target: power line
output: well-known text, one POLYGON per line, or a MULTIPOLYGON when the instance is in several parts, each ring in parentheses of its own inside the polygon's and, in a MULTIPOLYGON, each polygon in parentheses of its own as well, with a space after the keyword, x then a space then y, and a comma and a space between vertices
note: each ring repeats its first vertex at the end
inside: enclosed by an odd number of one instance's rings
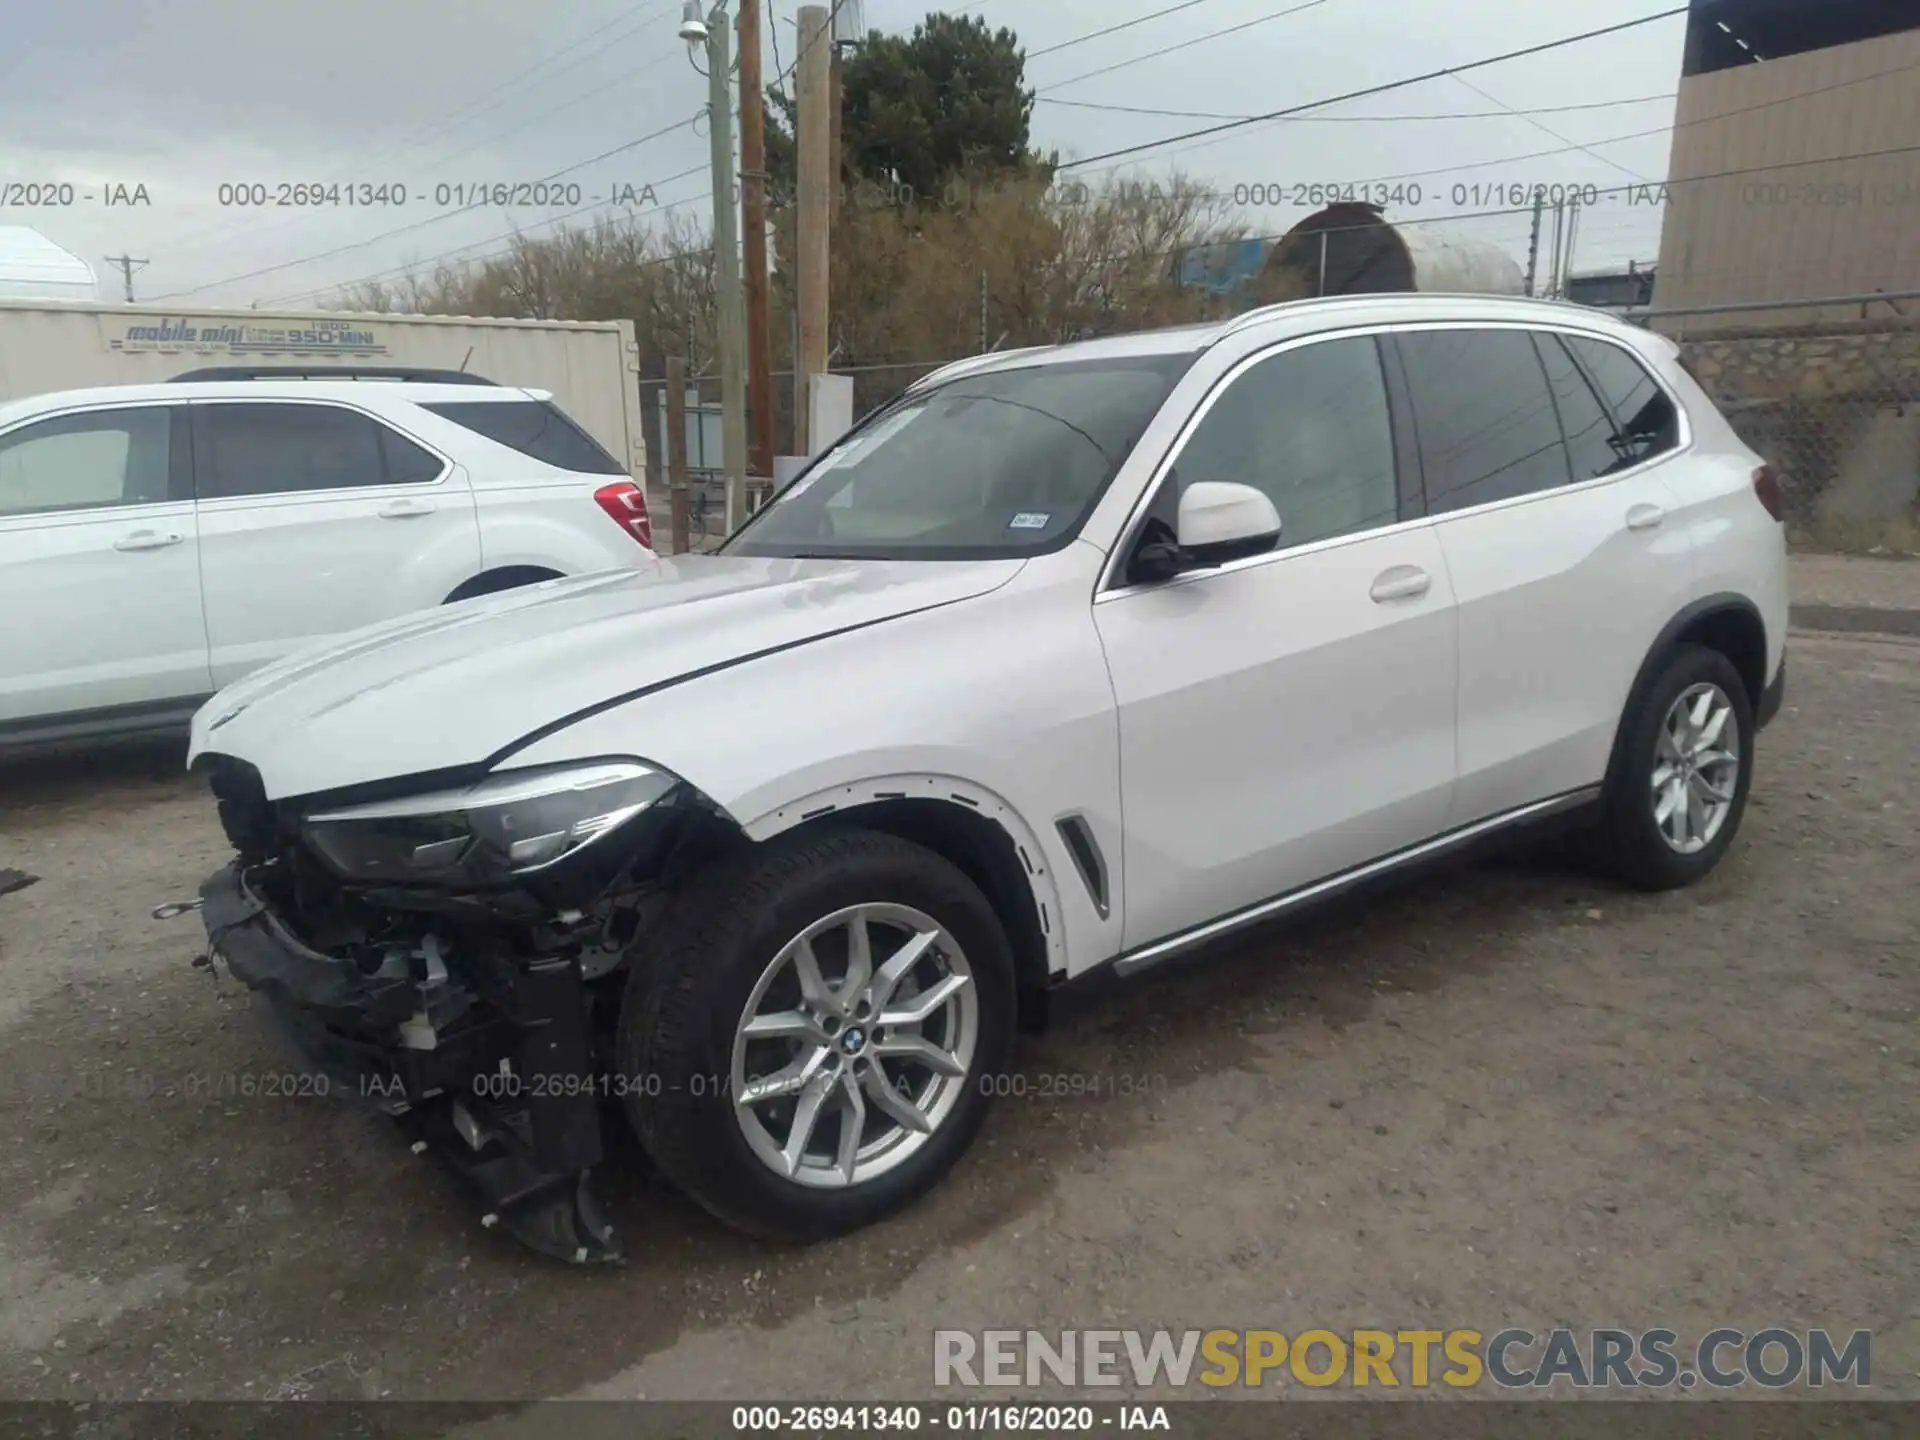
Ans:
POLYGON ((1071 169, 1146 152, 1191 139, 1218 134, 1292 116, 1331 105, 1398 90, 1442 78, 1570 46, 1688 13, 1684 5, 1632 20, 1456 66, 1447 67, 1402 80, 1382 84, 1240 120, 1231 121, 1063 163, 1057 169, 1071 169))
POLYGON ((1097 39, 1129 29, 1151 21, 1208 3, 1214 3, 1214 0, 1184 0, 1182 3, 1098 30, 1074 37, 1054 45, 1030 52, 1027 57, 1030 61, 1097 39))
MULTIPOLYGON (((419 148, 424 142, 506 102, 502 99, 490 104, 479 103, 524 83, 546 66, 618 27, 627 26, 626 31, 587 54, 542 78, 551 79, 606 52, 608 46, 635 35, 651 16, 646 12, 636 16, 624 14, 609 21, 575 41, 550 54, 416 133, 413 137, 376 152, 371 158, 355 161, 355 168, 361 173, 419 148)), ((228 220, 196 229, 169 244, 176 251, 206 248, 199 242, 206 237, 232 233, 240 226, 228 220)), ((434 163, 443 163, 478 147, 470 147, 434 163)), ((658 0, 669 6, 673 0, 658 0)), ((631 73, 621 79, 631 80, 631 73)), ((501 135, 514 133, 512 128, 501 135)))
MULTIPOLYGON (((1604 195, 1619 194, 1645 188, 1664 188, 1670 190, 1684 185, 1702 183, 1708 181, 1817 165, 1827 165, 1906 154, 1920 153, 1920 144, 1854 153, 1736 168, 1664 182, 1649 182, 1644 186, 1621 186, 1591 189, 1583 192, 1604 195)), ((1202 241, 1186 244, 1124 252, 1114 257, 1121 260, 1145 258, 1175 257, 1220 246, 1252 242, 1257 243, 1276 242, 1285 238, 1289 231, 1275 234, 1231 238, 1220 241, 1202 241)), ((1420 219, 1400 220, 1393 223, 1397 226, 1432 225, 1501 218, 1530 217, 1533 213, 1531 205, 1521 207, 1456 212, 1451 214, 1420 219)), ((389 275, 403 273, 413 267, 403 266, 350 281, 344 281, 328 289, 343 290, 351 286, 366 283, 389 275)), ((1329 227, 1323 231, 1315 231, 1314 234, 1335 234, 1380 228, 1380 221, 1352 225, 1329 227)), ((656 210, 665 210, 696 203, 709 197, 702 195, 655 207, 656 210)), ((642 268, 650 268, 660 264, 671 263, 681 256, 667 256, 640 263, 642 268)), ((266 303, 277 304, 283 300, 324 293, 320 291, 307 291, 295 296, 279 297, 266 303)), ((1771 102, 1748 108, 1761 109, 1807 97, 1799 96, 1771 102)), ((701 166, 657 183, 666 184, 672 179, 696 173, 701 166)), ((559 216, 541 224, 560 223, 571 216, 559 216)), ((497 257, 477 256, 471 260, 481 260, 497 257)), ((893 364, 869 368, 896 368, 893 364)), ((1745 111, 1732 111, 1728 115, 1743 113, 1745 111)), ((495 238, 500 239, 514 238, 510 235, 495 238)), ((1487 164, 1507 163, 1502 161, 1487 162, 1487 164)), ((1920 68, 1915 66, 1906 66, 1899 69, 1920 68)), ((1837 85, 1825 88, 1835 89, 1844 87, 1837 85)), ((1863 83, 1857 80, 1843 84, 1863 83)), ((1900 71, 1884 72, 1891 75, 1900 71)), ((910 362, 899 362, 900 367, 910 362)), ((1387 177, 1388 179, 1405 177, 1387 177)), ((489 241, 477 244, 493 243, 489 241)), ((1712 119, 1727 117, 1717 116, 1712 119)), ((457 252, 446 252, 450 255, 457 252)), ((1864 77, 1870 79, 1879 77, 1864 77)))
MULTIPOLYGON (((1647 181, 1639 185, 1626 185, 1610 187, 1580 187, 1583 194, 1616 195, 1642 189, 1664 189, 1670 191, 1681 186, 1713 180, 1823 164, 1832 164, 1920 152, 1920 145, 1915 145, 1812 159, 1779 162, 1663 181, 1647 181)), ((1817 89, 1750 105, 1680 123, 1591 142, 1595 146, 1613 144, 1734 118, 1743 115, 1784 105, 1800 103, 1820 95, 1920 69, 1920 62, 1914 62, 1884 71, 1837 82, 1817 89)), ((1355 189, 1359 189, 1438 174, 1449 174, 1559 155, 1590 147, 1576 143, 1570 143, 1565 147, 1455 166, 1445 167, 1436 170, 1385 177, 1353 183, 1355 189)), ((1465 211, 1454 215, 1401 221, 1394 223, 1423 225, 1464 220, 1478 220, 1509 216, 1530 216, 1533 212, 1530 206, 1504 210, 1465 211)), ((1602 108, 1671 97, 1649 96, 1635 99, 1605 102, 1593 102, 1585 106, 1553 107, 1542 113, 1552 113, 1552 109, 1602 108)), ((353 281, 342 282, 337 288, 362 283, 391 274, 403 273, 412 266, 401 266, 353 281)), ((1412 120, 1442 118, 1426 116, 1407 116, 1403 117, 1315 117, 1321 119, 1344 118, 1357 122, 1372 119, 1399 119, 1412 120)), ((586 207, 540 222, 541 226, 559 223, 598 206, 586 207)), ((1137 254, 1174 254, 1201 247, 1190 245, 1175 247, 1162 251, 1133 252, 1137 254)), ((708 197, 704 195, 655 207, 659 210, 673 209, 708 197)), ((663 185, 698 172, 703 167, 696 167, 655 183, 663 185)), ((511 232, 488 241, 472 242, 479 245, 512 238, 521 232, 511 232)), ((1258 121, 1293 117, 1288 113, 1251 118, 1258 121)), ((446 258, 469 246, 463 246, 428 260, 446 258)), ((1587 36, 1554 43, 1558 45, 1571 44, 1587 36)), ((1372 228, 1372 226, 1336 227, 1341 230, 1372 228)), ((1225 199, 1221 192, 1207 190, 1206 194, 1225 199)), ((1469 68, 1477 68, 1498 61, 1482 61, 1469 68)), ((1264 240, 1283 238, 1276 236, 1252 237, 1264 240)), ((1629 23, 1637 25, 1662 16, 1629 23)), ((1416 82, 1399 82, 1388 89, 1416 82)), ((299 292, 303 295, 322 293, 318 291, 299 292)), ((1338 233, 1333 228, 1325 233, 1338 233)), ((1317 102, 1328 105, 1333 101, 1317 102)), ((477 259, 492 257, 471 257, 477 259)))
MULTIPOLYGON (((1674 101, 1677 97, 1675 92, 1663 92, 1654 95, 1559 106, 1484 111, 1389 115, 1334 116, 1309 115, 1286 117, 1300 123, 1327 123, 1344 124, 1438 121, 1555 114, 1624 107, 1636 104, 1674 101)), ((1167 117, 1224 120, 1256 120, 1262 117, 1212 112, 1132 106, 1039 97, 1039 103, 1074 108, 1167 117)))
MULTIPOLYGON (((1920 69, 1920 62, 1912 62, 1889 70, 1834 83, 1812 90, 1749 105, 1675 124, 1589 142, 1591 146, 1611 145, 1692 128, 1811 99, 1820 95, 1920 69)), ((1352 182, 1356 190, 1388 183, 1547 158, 1590 148, 1586 145, 1570 143, 1564 147, 1496 159, 1352 182)), ((1596 191, 1600 194, 1616 194, 1644 187, 1668 187, 1691 182, 1693 178, 1722 178, 1717 177, 1685 177, 1679 180, 1643 181, 1641 186, 1620 186, 1596 191)), ((1837 159, 1873 158, 1882 153, 1904 153, 1897 151, 1842 157, 1837 159)), ((1789 168, 1805 163, 1832 163, 1792 161, 1770 168, 1789 168)), ((1729 171, 1727 176, 1750 172, 1729 171)))
MULTIPOLYGON (((1855 77, 1813 89, 1742 107, 1647 131, 1590 142, 1594 145, 1606 145, 1668 132, 1687 129, 1785 105, 1793 104, 1829 93, 1920 69, 1920 62, 1910 62, 1888 70, 1855 77)), ((1498 161, 1478 162, 1457 168, 1483 168, 1488 165, 1568 153, 1567 150, 1554 150, 1513 157, 1498 161)), ((1182 147, 1175 154, 1220 143, 1217 137, 1182 147)), ((1289 115, 1282 117, 1251 117, 1257 121, 1279 118, 1294 120, 1305 118, 1325 120, 1336 117, 1298 117, 1289 115)), ((1121 168, 1120 163, 1102 165, 1097 173, 1102 173, 1121 168)), ((1350 117, 1357 120, 1366 117, 1350 117)), ((1234 127, 1218 127, 1229 130, 1234 127)), ((1209 131, 1200 133, 1213 134, 1209 131)))
POLYGON ((1508 106, 1505 102, 1461 75, 1452 76, 1456 82, 1509 111, 1515 117, 1523 119, 1528 123, 1561 143, 1579 150, 1638 181, 1649 183, 1647 177, 1631 169, 1551 128, 1533 116, 1508 106))
POLYGON ((1260 16, 1248 21, 1187 40, 1151 53, 1111 64, 1040 88, 1037 93, 1044 94, 1093 78, 1156 59, 1185 49, 1324 5, 1330 0, 1306 0, 1302 4, 1260 16))
POLYGON ((663 9, 670 9, 674 0, 656 0, 655 4, 637 14, 620 15, 549 55, 446 116, 439 124, 396 147, 390 147, 368 164, 374 164, 416 148, 424 141, 458 126, 474 116, 499 108, 504 99, 485 105, 479 103, 516 87, 556 60, 591 43, 611 30, 621 29, 622 33, 603 43, 592 52, 542 77, 548 79, 577 67, 604 53, 610 45, 631 37, 663 9))
MULTIPOLYGON (((317 288, 274 297, 265 303, 276 304, 319 295, 409 272, 418 266, 448 260, 465 250, 525 238, 531 231, 559 224, 593 210, 604 208, 605 202, 596 202, 537 222, 527 229, 516 229, 482 240, 467 243, 444 252, 349 280, 331 283, 317 288)), ((700 195, 674 201, 658 203, 627 218, 635 220, 709 199, 710 191, 700 195)), ((667 185, 696 174, 705 174, 709 167, 702 164, 650 183, 649 187, 667 185)), ((461 263, 470 263, 498 257, 503 251, 490 255, 466 256, 461 263)))
MULTIPOLYGON (((449 210, 313 255, 294 259, 157 297, 161 300, 181 298, 306 265, 366 247, 388 239, 446 221, 478 207, 469 206, 449 210)), ((543 184, 569 172, 691 125, 700 118, 699 113, 584 161, 555 172, 537 183, 543 184)), ((598 208, 608 202, 597 201, 568 213, 577 215, 588 209, 598 208)))

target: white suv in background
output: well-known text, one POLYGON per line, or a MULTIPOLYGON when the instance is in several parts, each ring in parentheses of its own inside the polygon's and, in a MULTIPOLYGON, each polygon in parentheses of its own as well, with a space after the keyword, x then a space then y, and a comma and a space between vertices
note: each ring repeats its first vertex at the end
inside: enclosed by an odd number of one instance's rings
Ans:
POLYGON ((1701 880, 1734 843, 1754 771, 1756 734, 1782 702, 1788 611, 1780 489, 1658 337, 1576 307, 1481 297, 1393 296, 1284 304, 1223 324, 979 358, 933 375, 834 445, 718 551, 401 621, 249 676, 196 716, 190 758, 206 767, 238 859, 206 882, 200 903, 212 950, 276 1012, 336 1094, 377 1098, 469 1178, 491 1219, 545 1252, 579 1262, 616 1253, 586 1176, 602 1159, 602 1098, 617 1097, 660 1170, 719 1216, 758 1234, 811 1239, 885 1216, 932 1185, 966 1148, 1007 1072, 1018 1022, 1038 1019, 1051 988, 1109 965, 1126 974, 1363 883, 1553 816, 1590 823, 1617 872, 1648 889, 1701 880))
POLYGON ((644 494, 620 464, 540 392, 503 387, 458 372, 217 370, 192 372, 170 383, 49 393, 0 406, 0 747, 180 725, 212 693, 281 654, 408 612, 567 575, 635 565, 653 558, 644 494))

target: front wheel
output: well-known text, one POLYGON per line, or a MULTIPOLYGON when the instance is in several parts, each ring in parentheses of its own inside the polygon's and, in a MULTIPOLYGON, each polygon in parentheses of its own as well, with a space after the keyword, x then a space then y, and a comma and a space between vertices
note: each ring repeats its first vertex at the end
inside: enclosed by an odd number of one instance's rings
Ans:
POLYGON ((1752 782, 1755 728, 1750 699, 1739 673, 1725 656, 1699 645, 1679 646, 1623 717, 1619 752, 1606 789, 1605 838, 1613 868, 1630 883, 1650 891, 1689 886, 1715 868, 1738 834, 1752 782))
POLYGON ((984 1117, 993 1077, 1004 1070, 1014 1027, 1014 971, 1010 947, 989 902, 966 876, 933 852, 886 834, 846 831, 775 843, 697 884, 669 919, 658 954, 634 972, 620 1020, 620 1061, 631 1116, 643 1144, 666 1175, 717 1216, 752 1233, 788 1240, 819 1239, 863 1227, 906 1205, 937 1182, 967 1148, 984 1117))

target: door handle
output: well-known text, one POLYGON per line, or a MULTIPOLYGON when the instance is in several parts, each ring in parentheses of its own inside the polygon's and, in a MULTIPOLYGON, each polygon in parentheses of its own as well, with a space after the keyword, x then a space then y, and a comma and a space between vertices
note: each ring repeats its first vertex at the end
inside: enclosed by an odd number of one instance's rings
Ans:
POLYGON ((1431 575, 1417 567, 1401 566, 1389 569, 1376 578, 1370 593, 1376 603, 1388 603, 1399 600, 1418 598, 1428 593, 1432 585, 1431 575))
POLYGON ((124 552, 134 552, 160 549, 183 543, 185 537, 175 533, 162 534, 151 530, 143 530, 126 536, 115 542, 114 549, 124 552))
POLYGON ((400 519, 421 517, 434 513, 436 507, 432 504, 424 501, 401 500, 392 502, 382 507, 379 512, 380 518, 400 519))
POLYGON ((1666 518, 1666 511, 1658 505, 1644 503, 1633 506, 1627 513, 1626 522, 1629 529, 1635 531, 1647 531, 1659 528, 1666 518))

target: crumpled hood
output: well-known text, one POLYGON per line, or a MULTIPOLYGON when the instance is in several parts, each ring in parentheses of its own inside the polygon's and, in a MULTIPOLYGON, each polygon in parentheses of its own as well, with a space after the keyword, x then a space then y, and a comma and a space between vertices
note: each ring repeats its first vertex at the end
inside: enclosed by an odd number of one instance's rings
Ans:
POLYGON ((768 559, 721 556, 658 560, 638 569, 560 580, 390 621, 272 663, 219 693, 194 717, 190 758, 214 752, 247 761, 260 772, 268 797, 277 799, 482 762, 531 735, 586 711, 769 652, 989 593, 1013 578, 1023 561, 903 562, 768 559))

